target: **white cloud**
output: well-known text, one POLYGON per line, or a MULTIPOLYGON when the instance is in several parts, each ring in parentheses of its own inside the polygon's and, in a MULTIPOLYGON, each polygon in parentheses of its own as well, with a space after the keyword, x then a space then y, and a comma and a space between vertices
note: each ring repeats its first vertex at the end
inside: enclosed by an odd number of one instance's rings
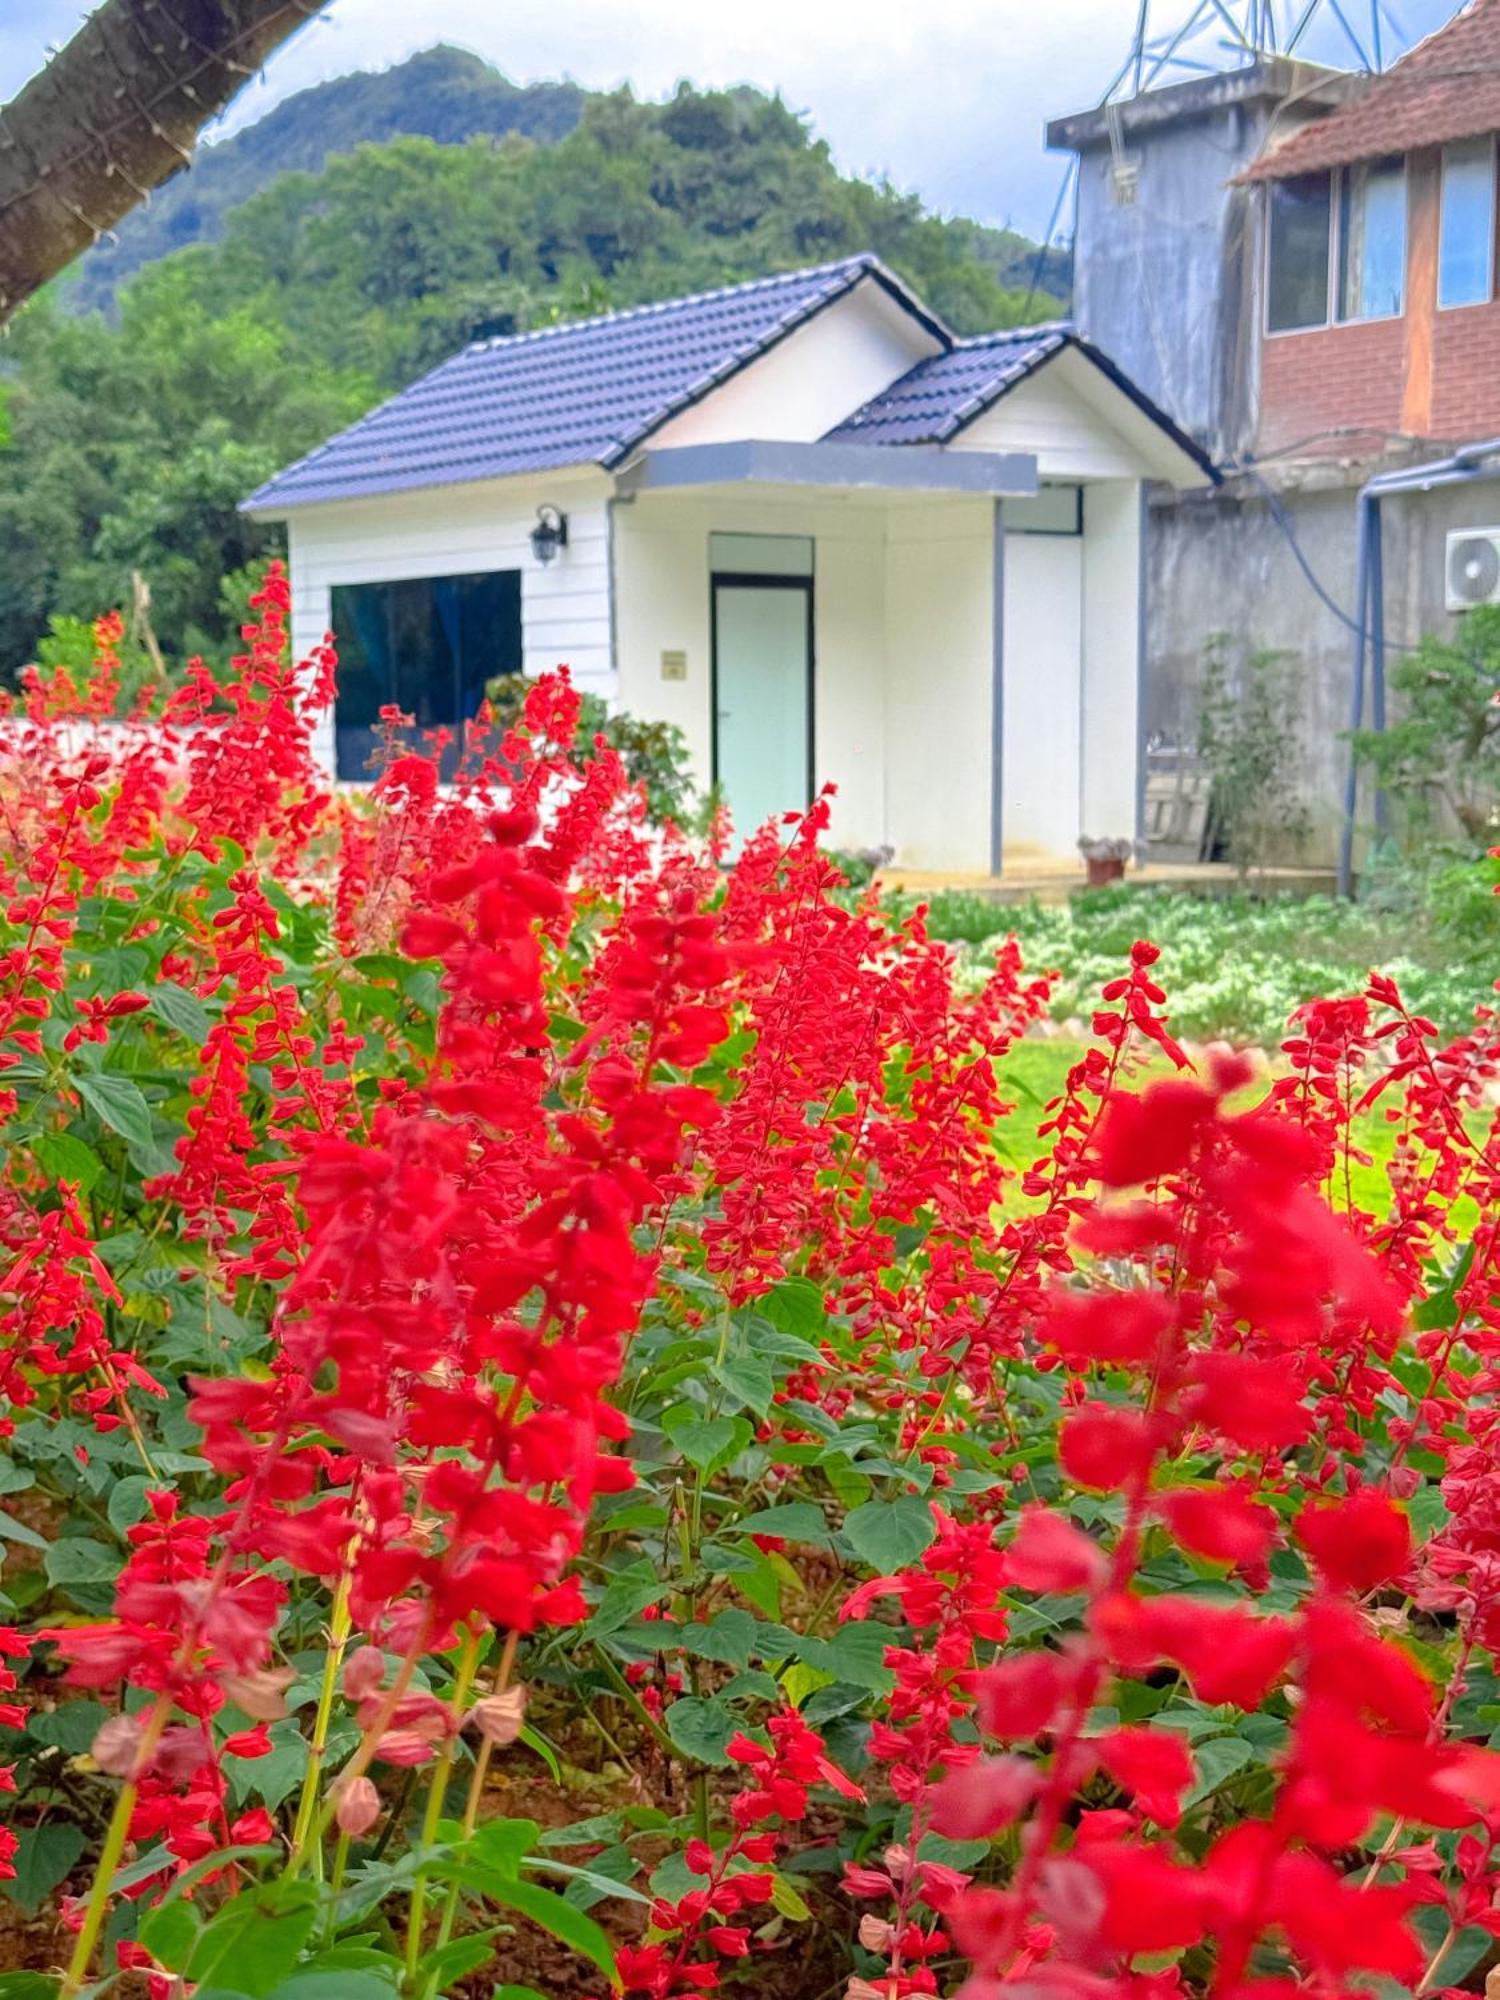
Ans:
MULTIPOLYGON (((741 0, 733 7, 702 0, 572 0, 527 7, 503 0, 337 0, 332 5, 272 61, 232 108, 221 129, 234 130, 292 91, 352 69, 385 66, 441 39, 472 48, 519 82, 570 76, 593 88, 629 82, 643 95, 660 96, 682 78, 716 86, 745 81, 780 90, 795 108, 807 112, 845 169, 889 176, 936 207, 1041 231, 1052 206, 1064 164, 1043 150, 1045 119, 1096 102, 1125 58, 1138 0, 741 0)), ((9 97, 44 59, 45 44, 65 40, 81 18, 80 0, 0 0, 0 93, 9 97)), ((1408 38, 1429 31, 1452 13, 1457 0, 1393 0, 1408 38)), ((1185 17, 1191 0, 1154 0, 1153 20, 1165 24, 1185 17)), ((1308 53, 1345 60, 1336 29, 1308 53)), ((1363 18, 1369 0, 1342 0, 1346 10, 1363 18)))

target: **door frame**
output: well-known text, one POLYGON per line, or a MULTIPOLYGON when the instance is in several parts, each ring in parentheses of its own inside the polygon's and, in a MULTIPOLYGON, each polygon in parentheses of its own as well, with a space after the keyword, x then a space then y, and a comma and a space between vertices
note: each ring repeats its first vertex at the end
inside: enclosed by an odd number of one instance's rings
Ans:
POLYGON ((816 674, 814 577, 731 571, 710 571, 710 662, 711 780, 715 788, 720 784, 718 587, 801 591, 805 599, 806 631, 806 759, 804 812, 814 803, 816 763, 815 744, 816 703, 815 698, 816 674))

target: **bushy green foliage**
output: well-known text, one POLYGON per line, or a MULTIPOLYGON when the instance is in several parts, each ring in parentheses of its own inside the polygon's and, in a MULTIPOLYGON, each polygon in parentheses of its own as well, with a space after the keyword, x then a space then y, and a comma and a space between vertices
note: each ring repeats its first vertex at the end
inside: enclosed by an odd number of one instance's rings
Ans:
MULTIPOLYGON (((628 93, 532 101, 485 66, 447 56, 435 66, 442 86, 410 135, 340 153, 366 131, 409 133, 437 54, 381 78, 349 78, 305 94, 266 120, 274 146, 256 128, 221 149, 242 166, 219 169, 216 148, 180 187, 206 189, 194 234, 222 230, 222 241, 192 243, 142 270, 118 292, 118 324, 69 312, 45 297, 21 315, 0 358, 0 402, 9 412, 9 438, 0 429, 0 678, 14 678, 57 613, 80 618, 127 599, 133 569, 151 586, 157 632, 170 660, 233 638, 220 580, 277 547, 278 537, 235 511, 255 485, 469 340, 678 294, 874 248, 962 331, 1015 321, 1028 303, 1018 284, 1032 246, 1010 233, 929 215, 915 198, 839 175, 825 146, 781 100, 749 89, 702 93, 683 85, 666 104, 637 103, 628 93), (214 203, 262 187, 223 218, 214 203), (265 186, 273 168, 305 161, 319 170, 285 172, 265 186)), ((169 226, 187 236, 180 196, 169 226)), ((82 297, 101 296, 89 272, 82 297)))
POLYGON ((1397 807, 1404 841, 1429 841, 1435 833, 1457 830, 1471 843, 1488 843, 1500 833, 1500 606, 1477 607, 1459 621, 1451 641, 1429 633, 1413 651, 1397 659, 1390 676, 1393 714, 1384 732, 1361 731, 1355 739, 1358 752, 1397 807))
POLYGON ((1261 650, 1251 652, 1236 671, 1231 665, 1227 640, 1216 634, 1208 643, 1199 720, 1199 749, 1211 777, 1210 813, 1216 838, 1244 884, 1255 870, 1296 858, 1308 831, 1309 815, 1300 790, 1299 753, 1300 730, 1294 724, 1298 703, 1298 663, 1290 657, 1261 650))
POLYGON ((986 957, 984 946, 1014 930, 1030 965, 1066 968, 1052 1010, 1060 1020, 1088 1019, 1096 992, 1134 939, 1148 935, 1162 947, 1162 979, 1171 987, 1173 1028, 1193 1040, 1222 1038, 1274 1049, 1283 1038, 1288 1016, 1309 991, 1356 987, 1372 968, 1396 977, 1414 1008, 1456 1034, 1492 983, 1500 932, 1500 901, 1492 893, 1500 868, 1470 864, 1452 872, 1447 891, 1453 926, 1393 905, 1352 904, 1328 898, 1214 898, 1137 886, 1082 893, 1062 905, 1006 908, 968 893, 933 897, 928 924, 934 934, 973 945, 976 963, 986 957))
MULTIPOLYGON (((693 779, 687 740, 681 729, 671 723, 643 718, 622 710, 611 710, 599 695, 582 693, 575 742, 557 749, 580 771, 587 766, 598 738, 619 754, 629 782, 644 788, 648 817, 655 826, 670 822, 686 831, 704 825, 712 803, 700 795, 693 779)), ((527 695, 534 683, 514 672, 491 681, 485 690, 498 728, 510 729, 522 721, 527 695)))
POLYGON ((218 240, 227 213, 289 170, 318 171, 328 156, 404 135, 422 136, 448 145, 513 132, 545 144, 565 136, 579 121, 587 93, 569 81, 518 86, 470 51, 439 44, 379 72, 361 71, 328 80, 288 98, 228 139, 199 148, 190 171, 176 176, 82 259, 74 304, 89 309, 108 307, 119 287, 138 269, 189 244, 218 240))
POLYGON ((267 534, 236 512, 241 499, 283 462, 357 416, 377 393, 371 378, 338 366, 308 364, 288 328, 250 307, 206 298, 204 253, 191 252, 146 270, 126 291, 118 329, 64 314, 53 297, 42 297, 17 317, 0 361, 8 374, 9 437, 0 448, 0 670, 8 680, 32 657, 54 614, 84 618, 94 603, 129 604, 132 571, 141 571, 151 588, 156 624, 169 652, 179 658, 234 634, 221 597, 221 577, 242 570, 267 544, 267 534))

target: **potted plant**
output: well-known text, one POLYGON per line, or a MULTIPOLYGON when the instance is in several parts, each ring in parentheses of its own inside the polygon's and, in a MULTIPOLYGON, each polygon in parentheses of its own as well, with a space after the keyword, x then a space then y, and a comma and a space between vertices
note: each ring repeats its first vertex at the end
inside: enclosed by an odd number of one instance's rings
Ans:
POLYGON ((1134 852, 1134 841, 1126 837, 1097 838, 1083 835, 1077 843, 1085 861, 1088 887, 1102 887, 1123 879, 1126 863, 1134 852))

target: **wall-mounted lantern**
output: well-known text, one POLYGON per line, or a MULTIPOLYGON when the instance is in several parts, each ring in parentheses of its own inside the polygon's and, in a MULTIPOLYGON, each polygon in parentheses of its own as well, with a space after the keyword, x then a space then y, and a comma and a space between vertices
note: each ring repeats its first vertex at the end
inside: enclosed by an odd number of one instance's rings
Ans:
POLYGON ((544 567, 551 564, 560 550, 568 546, 568 529, 567 516, 549 503, 545 503, 537 508, 537 523, 530 535, 531 546, 538 562, 544 567))

